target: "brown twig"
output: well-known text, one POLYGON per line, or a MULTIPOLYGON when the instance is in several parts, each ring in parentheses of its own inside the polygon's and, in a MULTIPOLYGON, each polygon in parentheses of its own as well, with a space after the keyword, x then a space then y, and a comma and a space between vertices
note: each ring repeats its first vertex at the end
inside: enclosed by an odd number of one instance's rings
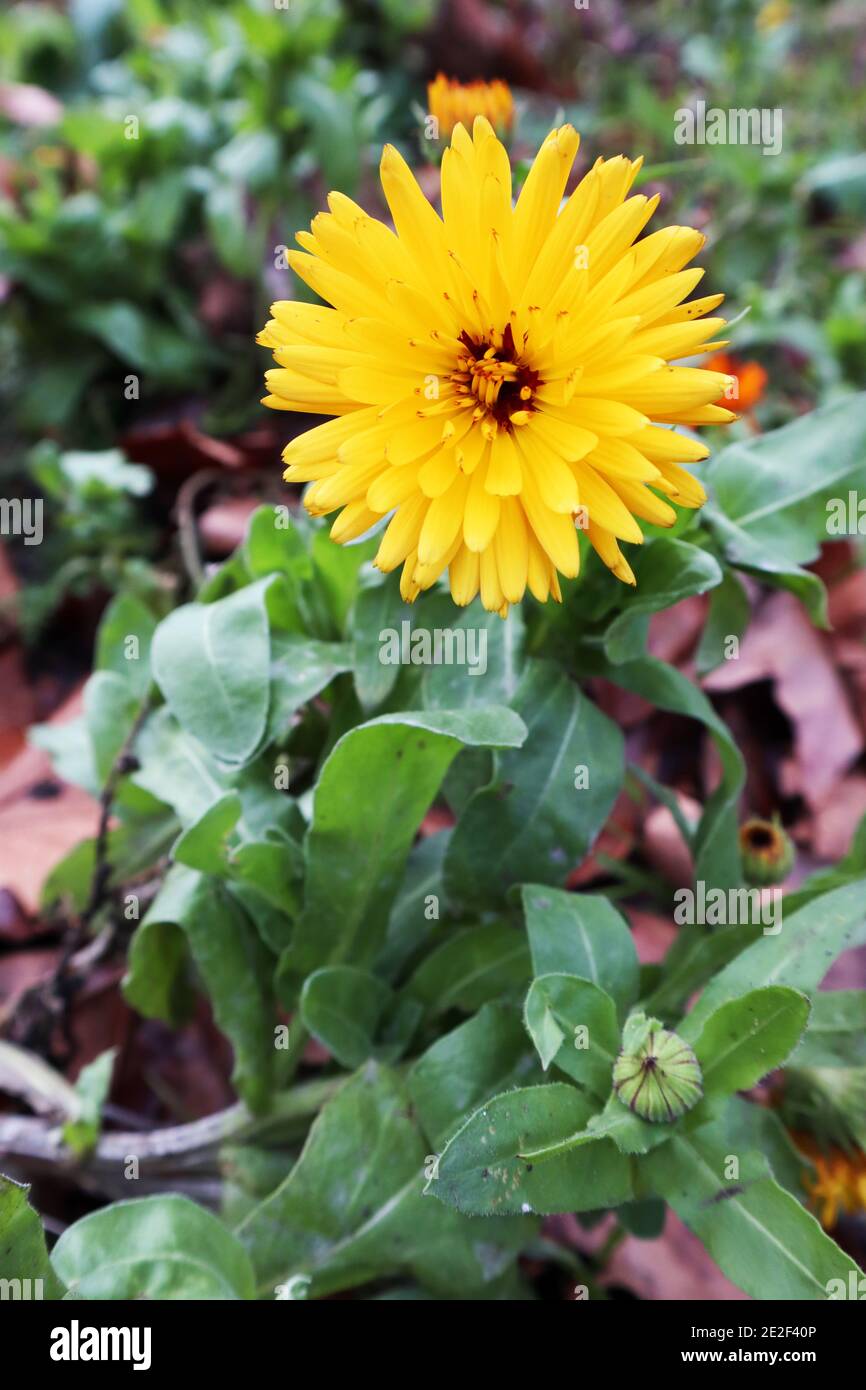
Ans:
POLYGON ((188 477, 178 491, 174 511, 182 560, 193 590, 197 591, 205 580, 205 573, 198 542, 195 509, 200 494, 211 485, 224 480, 224 473, 215 469, 203 469, 188 477))
POLYGON ((88 1192, 114 1197, 126 1197, 133 1190, 128 1173, 131 1158, 136 1160, 135 1194, 180 1190, 205 1202, 217 1201, 221 1185, 221 1151, 225 1144, 251 1142, 268 1147, 277 1147, 302 1138, 314 1117, 346 1079, 339 1076, 303 1083, 277 1096, 268 1115, 254 1118, 242 1103, 192 1123, 144 1132, 128 1131, 103 1134, 91 1154, 78 1161, 64 1143, 60 1127, 31 1116, 0 1116, 0 1162, 27 1180, 41 1176, 60 1178, 88 1192))
POLYGON ((133 745, 152 707, 151 696, 145 696, 131 727, 110 769, 100 796, 100 816, 94 851, 94 867, 89 898, 80 920, 81 928, 85 929, 103 903, 111 872, 111 867, 108 857, 108 839, 112 806, 119 781, 137 766, 132 754, 133 745))

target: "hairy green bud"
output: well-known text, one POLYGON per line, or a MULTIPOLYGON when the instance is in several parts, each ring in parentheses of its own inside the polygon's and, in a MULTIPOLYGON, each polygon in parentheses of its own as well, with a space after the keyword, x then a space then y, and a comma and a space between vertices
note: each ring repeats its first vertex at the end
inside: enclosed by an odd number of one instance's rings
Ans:
POLYGON ((679 1035, 667 1029, 657 1020, 638 1014, 628 1020, 623 1036, 623 1049, 618 1056, 613 1069, 613 1085, 619 1100, 636 1114, 650 1122, 673 1122, 693 1107, 703 1095, 701 1069, 693 1050, 679 1035))

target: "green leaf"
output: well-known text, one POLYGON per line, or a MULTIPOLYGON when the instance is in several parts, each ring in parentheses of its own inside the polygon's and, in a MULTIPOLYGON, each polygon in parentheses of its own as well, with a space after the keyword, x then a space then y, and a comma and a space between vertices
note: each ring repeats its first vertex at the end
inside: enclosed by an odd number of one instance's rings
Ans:
POLYGON ((866 1065, 866 990, 827 990, 814 994, 808 1028, 796 1054, 796 1065, 806 1067, 858 1067, 866 1065))
POLYGON ((145 1017, 161 1019, 170 1024, 179 1025, 188 1020, 192 1013, 195 997, 190 977, 188 946, 183 931, 172 922, 153 919, 153 905, 133 936, 128 953, 127 971, 122 983, 123 993, 128 1003, 145 1017))
POLYGON ((52 1251, 53 1266, 73 1296, 85 1299, 139 1300, 245 1300, 254 1297, 253 1271, 244 1249, 216 1217, 183 1196, 167 1195, 117 1202, 80 1219, 63 1233, 52 1251))
POLYGON ((96 671, 87 681, 83 699, 85 723, 91 740, 96 775, 100 783, 104 783, 132 727, 139 708, 139 699, 123 677, 111 671, 96 671))
POLYGON ((302 978, 321 965, 350 963, 363 966, 376 958, 385 937, 387 923, 412 841, 448 766, 462 745, 518 746, 525 736, 524 724, 512 711, 492 707, 473 711, 410 712, 384 716, 352 730, 338 741, 325 763, 315 789, 312 820, 305 842, 306 900, 295 938, 281 961, 279 980, 283 999, 290 1001, 302 978))
POLYGON ((103 1107, 109 1092, 117 1048, 112 1048, 103 1052, 92 1062, 81 1070, 75 1086, 80 1108, 76 1117, 65 1124, 62 1131, 64 1140, 79 1158, 94 1147, 101 1131, 103 1107))
POLYGON ((855 214, 866 212, 866 154, 859 152, 854 153, 844 152, 830 154, 809 165, 797 186, 798 195, 813 196, 817 194, 831 203, 855 214))
POLYGON ((30 1290, 31 1296, 52 1299, 63 1298, 63 1287, 49 1261, 42 1224, 38 1215, 28 1203, 29 1186, 18 1184, 0 1173, 0 1250, 2 1257, 0 1272, 4 1280, 31 1281, 23 1287, 30 1290), (32 1281, 41 1281, 41 1293, 34 1292, 40 1286, 32 1281))
POLYGON ((258 263, 259 251, 248 225, 245 190, 242 184, 225 178, 213 177, 210 182, 205 195, 204 208, 209 237, 223 265, 234 275, 242 279, 252 276, 258 263))
POLYGON ((72 315, 73 324, 96 338, 122 361, 146 373, 154 380, 177 384, 191 381, 204 364, 208 354, 203 344, 191 340, 167 323, 145 313, 137 306, 127 301, 114 301, 109 303, 89 303, 76 308, 72 315))
POLYGON ((536 976, 557 973, 572 974, 591 981, 616 1001, 619 1013, 623 1017, 637 997, 639 972, 638 961, 631 932, 626 921, 607 898, 552 889, 526 883, 520 890, 532 957, 533 972, 536 976))
POLYGON ((433 1161, 413 1120, 407 1088, 395 1073, 371 1063, 347 1082, 321 1112, 312 1127, 301 1157, 283 1183, 239 1224, 237 1234, 254 1259, 259 1293, 272 1296, 274 1288, 296 1278, 306 1281, 308 1297, 316 1297, 398 1274, 408 1274, 444 1297, 483 1295, 490 1283, 512 1265, 517 1251, 533 1230, 531 1222, 468 1222, 423 1194, 425 1165, 433 1161))
POLYGON ((299 1007, 303 1024, 332 1054, 341 1065, 348 1069, 355 1069, 369 1059, 391 1062, 399 1057, 407 1045, 422 1010, 408 999, 400 1001, 391 987, 368 972, 348 966, 322 968, 309 976, 301 993, 299 1007))
POLYGON ((774 986, 754 990, 723 1005, 709 1016, 695 1044, 695 1051, 703 1073, 704 1093, 708 1095, 748 1090, 770 1071, 783 1064, 795 1047, 808 1021, 810 1007, 808 998, 794 989, 774 986))
POLYGON ((303 113, 306 128, 305 141, 320 169, 327 171, 327 187, 346 188, 351 194, 356 187, 361 159, 360 143, 361 135, 354 106, 324 81, 318 73, 301 68, 287 84, 286 98, 291 108, 303 113))
MULTIPOLYGON (((273 1082, 274 1061, 273 1008, 270 981, 274 962, 239 902, 220 881, 180 865, 173 866, 136 935, 146 937, 155 928, 169 923, 181 928, 212 1003, 217 1024, 233 1045, 235 1060, 233 1079, 241 1096, 254 1112, 266 1107, 273 1082)), ((146 967, 154 964, 155 953, 149 942, 131 956, 131 972, 123 984, 127 1000, 142 1011, 153 1001, 162 1006, 175 1000, 179 979, 166 979, 162 965, 155 980, 146 967)), ((178 948, 173 946, 172 965, 177 967, 178 948)))
POLYGON ((262 504, 250 517, 243 546, 243 553, 250 575, 255 579, 274 573, 282 573, 290 582, 290 586, 297 599, 299 586, 313 577, 313 566, 304 537, 284 506, 276 507, 262 504))
POLYGON ((520 1155, 566 1139, 583 1129, 597 1104, 572 1085, 553 1084, 510 1091, 492 1098, 471 1116, 448 1143, 440 1159, 438 1179, 430 1188, 440 1200, 470 1215, 505 1215, 523 1212, 543 1215, 557 1212, 594 1210, 618 1205, 633 1197, 630 1163, 607 1138, 599 1138, 537 1163, 520 1155))
POLYGON ((554 1062, 560 1069, 603 1101, 610 1093, 612 1068, 619 1050, 620 1034, 614 1002, 603 990, 589 981, 573 975, 560 973, 537 976, 530 987, 525 1004, 524 1019, 545 1070, 554 1062))
POLYGON ((702 594, 720 584, 723 578, 722 570, 713 556, 698 546, 674 538, 662 536, 651 539, 635 553, 634 571, 636 579, 636 588, 624 598, 622 610, 609 626, 605 635, 605 652, 613 663, 631 660, 643 646, 643 620, 649 615, 672 606, 686 597, 702 594))
POLYGON ((461 930, 452 935, 426 957, 406 986, 407 994, 422 1003, 429 1015, 441 1014, 454 1007, 471 1013, 488 1001, 521 989, 531 975, 529 954, 523 934, 506 922, 494 922, 461 930))
POLYGON ((348 644, 324 642, 275 631, 271 635, 271 689, 267 736, 268 742, 277 740, 289 730, 294 713, 331 683, 335 676, 351 667, 351 651, 348 644))
POLYGON ((419 1122, 434 1146, 442 1146, 462 1120, 488 1097, 510 1087, 542 1080, 517 1010, 501 1004, 484 1004, 475 1015, 434 1042, 414 1064, 408 1078, 408 1087, 419 1122))
POLYGON ((622 733, 574 684, 548 664, 536 661, 528 665, 514 704, 530 731, 521 752, 500 755, 493 783, 471 797, 453 832, 445 863, 447 893, 453 901, 468 909, 490 910, 515 882, 532 881, 560 884, 583 857, 606 819, 624 778, 622 733), (575 786, 581 769, 585 769, 588 785, 575 786))
POLYGON ((746 590, 734 571, 725 571, 722 582, 711 595, 706 622, 700 640, 696 656, 696 667, 699 675, 704 676, 718 667, 730 654, 728 643, 730 638, 740 639, 745 631, 750 617, 750 605, 746 590))
POLYGON ((450 832, 446 830, 422 838, 412 848, 408 857, 402 883, 395 899, 388 923, 386 938, 376 962, 377 972, 388 978, 395 978, 429 942, 439 928, 439 908, 442 897, 442 868, 450 832))
POLYGON ((361 568, 374 556, 379 543, 376 537, 350 545, 336 545, 330 538, 326 529, 317 529, 313 535, 311 551, 316 586, 321 586, 332 625, 339 636, 346 630, 348 616, 355 602, 359 588, 361 568))
POLYGON ((32 725, 28 732, 28 742, 48 753, 55 771, 62 780, 82 788, 97 798, 101 789, 99 777, 96 769, 93 744, 85 719, 81 717, 56 724, 32 725))
POLYGON ((714 510, 711 504, 707 504, 704 518, 727 563, 758 578, 765 584, 791 592, 801 601, 815 624, 824 628, 828 627, 827 596, 825 586, 819 576, 795 563, 786 561, 779 553, 779 547, 769 548, 760 537, 742 530, 725 515, 714 510))
POLYGON ((854 880, 863 878, 866 873, 866 814, 858 824, 851 841, 848 853, 833 866, 813 873, 805 879, 798 889, 785 895, 785 909, 791 915, 811 899, 854 880))
POLYGON ((193 736, 183 730, 168 710, 163 706, 148 719, 135 746, 142 765, 132 780, 159 800, 171 806, 185 828, 192 826, 229 792, 236 792, 241 802, 241 815, 237 823, 238 836, 241 842, 262 840, 272 832, 294 834, 298 828, 299 814, 293 799, 276 789, 273 762, 267 754, 242 769, 222 767, 193 736))
POLYGON ((356 600, 352 629, 352 662, 356 692, 363 709, 368 712, 380 705, 390 695, 401 669, 401 665, 381 660, 386 649, 381 635, 391 629, 399 633, 403 622, 409 622, 411 609, 400 597, 399 578, 396 574, 387 576, 384 581, 361 589, 356 600))
POLYGON ((807 993, 815 991, 835 958, 845 950, 866 940, 866 900, 863 880, 844 886, 813 900, 784 922, 780 934, 763 936, 733 959, 709 984, 678 1030, 686 1038, 696 1038, 705 1021, 720 1005, 749 991, 771 985, 783 985, 807 993))
POLYGON ((242 813, 242 805, 240 797, 236 791, 229 791, 209 806, 202 816, 179 836, 172 849, 172 856, 175 861, 206 873, 221 875, 226 871, 229 854, 228 836, 235 826, 242 813))
POLYGON ((590 1138, 604 1135, 611 1138, 620 1152, 629 1155, 642 1155, 666 1142, 674 1131, 667 1124, 651 1122, 634 1113, 613 1092, 609 1097, 603 1111, 589 1120, 583 1142, 590 1138))
POLYGON ((125 680, 139 700, 143 699, 150 685, 150 649, 158 621, 148 607, 132 593, 124 592, 115 596, 105 609, 97 632, 95 665, 97 669, 112 671, 125 680))
POLYGON ((273 830, 267 840, 245 842, 229 851, 229 871, 232 877, 231 889, 254 913, 257 923, 265 924, 263 935, 273 950, 279 953, 288 943, 293 921, 297 919, 301 908, 301 881, 303 874, 303 860, 301 848, 294 840, 273 830), (260 901, 251 909, 254 897, 260 901))
POLYGON ((799 1201, 805 1202, 804 1174, 811 1166, 810 1161, 797 1149, 777 1113, 764 1105, 734 1095, 729 1101, 720 1121, 732 1152, 739 1153, 745 1150, 758 1149, 768 1161, 773 1177, 799 1201))
POLYGON ((766 1160, 758 1155, 739 1156, 739 1175, 735 1180, 726 1178, 732 1147, 722 1124, 687 1135, 678 1132, 664 1149, 644 1159, 648 1180, 697 1236, 725 1275, 755 1299, 823 1300, 828 1297, 830 1280, 860 1276, 856 1264, 824 1233, 815 1218, 767 1172, 766 1160))
POLYGON ((702 514, 721 545, 729 563, 757 575, 766 583, 792 590, 803 600, 815 620, 826 624, 826 596, 820 580, 800 567, 817 557, 820 542, 828 537, 826 501, 866 482, 866 392, 840 399, 767 434, 728 446, 707 465, 704 476, 711 490, 711 501, 702 514), (815 468, 815 459, 823 460, 821 468, 815 468))
POLYGON ((229 764, 243 764, 253 756, 264 736, 268 711, 270 648, 264 589, 271 581, 264 579, 212 604, 187 604, 173 611, 158 627, 151 647, 154 676, 179 724, 217 758, 229 764))
POLYGON ((666 1208, 664 1202, 656 1199, 645 1199, 622 1205, 617 1212, 617 1219, 627 1232, 639 1239, 654 1240, 662 1235, 666 1217, 666 1208))
MULTIPOLYGON (((450 708, 493 703, 506 705, 511 703, 517 691, 523 666, 522 651, 524 636, 524 624, 520 606, 512 607, 506 619, 485 610, 478 599, 463 609, 446 608, 447 624, 442 641, 443 662, 426 668, 422 685, 423 704, 428 708, 450 708), (462 654, 466 659, 460 663, 447 660, 449 653, 462 654)), ((420 621, 416 620, 416 629, 421 627, 420 621)))

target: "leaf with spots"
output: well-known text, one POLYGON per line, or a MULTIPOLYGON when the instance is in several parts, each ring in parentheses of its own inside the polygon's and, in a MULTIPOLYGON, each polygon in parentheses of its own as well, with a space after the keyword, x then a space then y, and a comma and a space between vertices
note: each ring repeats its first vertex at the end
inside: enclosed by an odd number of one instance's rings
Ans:
POLYGON ((769 1072, 784 1063, 798 1042, 808 1022, 810 1007, 808 998, 794 989, 775 986, 752 991, 742 997, 724 1004, 708 1018, 695 1044, 695 1051, 702 1070, 705 1095, 722 1094, 751 1089, 769 1072))
POLYGON ((588 1136, 585 1142, 535 1162, 523 1155, 562 1142, 582 1131, 597 1108, 597 1102, 573 1086, 561 1082, 500 1093, 474 1112, 447 1145, 440 1160, 438 1181, 430 1188, 439 1199, 471 1215, 503 1215, 532 1212, 543 1215, 568 1211, 588 1211, 617 1206, 634 1198, 631 1160, 621 1154, 608 1138, 588 1136))
POLYGON ((669 1144, 641 1161, 650 1186, 669 1203, 683 1222, 696 1234, 724 1273, 753 1299, 826 1300, 831 1294, 831 1280, 840 1280, 845 1288, 852 1272, 857 1280, 861 1273, 798 1200, 772 1177, 766 1158, 756 1151, 733 1155, 724 1119, 693 1134, 676 1133, 669 1144), (736 1176, 732 1176, 732 1157, 737 1160, 736 1176))
POLYGON ((394 1072, 371 1062, 353 1076, 324 1107, 312 1127, 300 1157, 282 1184, 241 1221, 236 1233, 254 1261, 259 1294, 272 1297, 274 1288, 296 1278, 306 1281, 306 1296, 315 1298, 397 1274, 410 1275, 440 1297, 465 1296, 483 1298, 493 1282, 512 1266, 519 1250, 536 1230, 533 1221, 470 1221, 424 1194, 426 1170, 433 1173, 435 1161, 414 1119, 405 1082, 394 1072))

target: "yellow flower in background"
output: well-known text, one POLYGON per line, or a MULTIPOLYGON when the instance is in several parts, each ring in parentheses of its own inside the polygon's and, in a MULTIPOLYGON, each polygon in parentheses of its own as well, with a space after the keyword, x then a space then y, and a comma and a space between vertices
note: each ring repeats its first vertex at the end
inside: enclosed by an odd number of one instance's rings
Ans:
POLYGON ((509 158, 487 119, 476 119, 472 137, 458 124, 441 168, 443 217, 437 215, 396 148, 384 148, 381 180, 396 232, 336 192, 288 258, 295 272, 331 307, 279 302, 258 341, 272 349, 279 367, 266 373, 269 407, 336 416, 292 441, 284 451, 287 481, 312 483, 304 503, 314 516, 342 509, 329 534, 339 543, 360 537, 392 511, 374 563, 387 573, 402 565, 401 593, 409 602, 447 572, 453 600, 464 606, 480 592, 485 608, 503 614, 529 590, 539 601, 561 598, 558 576, 575 577, 579 568, 578 525, 616 577, 635 583, 618 542, 642 542, 638 518, 667 527, 677 519, 668 499, 693 509, 706 499, 700 484, 682 465, 707 457, 705 446, 665 426, 715 424, 735 418, 717 403, 730 377, 669 362, 723 346, 710 340, 725 321, 707 316, 722 300, 721 294, 686 301, 704 271, 685 268, 705 240, 689 227, 668 227, 633 244, 656 208, 657 197, 627 196, 641 163, 621 156, 597 162, 560 207, 580 137, 567 124, 546 137, 513 207, 509 158))
POLYGON ((428 84, 428 112, 438 122, 438 139, 449 140, 456 125, 460 123, 470 129, 477 115, 485 117, 498 134, 505 135, 511 130, 514 118, 514 106, 512 94, 508 84, 500 80, 490 82, 476 81, 465 84, 439 73, 434 81, 428 84))
POLYGON ((756 27, 761 31, 771 31, 788 22, 792 14, 792 8, 789 0, 767 0, 758 13, 756 19, 756 27))

